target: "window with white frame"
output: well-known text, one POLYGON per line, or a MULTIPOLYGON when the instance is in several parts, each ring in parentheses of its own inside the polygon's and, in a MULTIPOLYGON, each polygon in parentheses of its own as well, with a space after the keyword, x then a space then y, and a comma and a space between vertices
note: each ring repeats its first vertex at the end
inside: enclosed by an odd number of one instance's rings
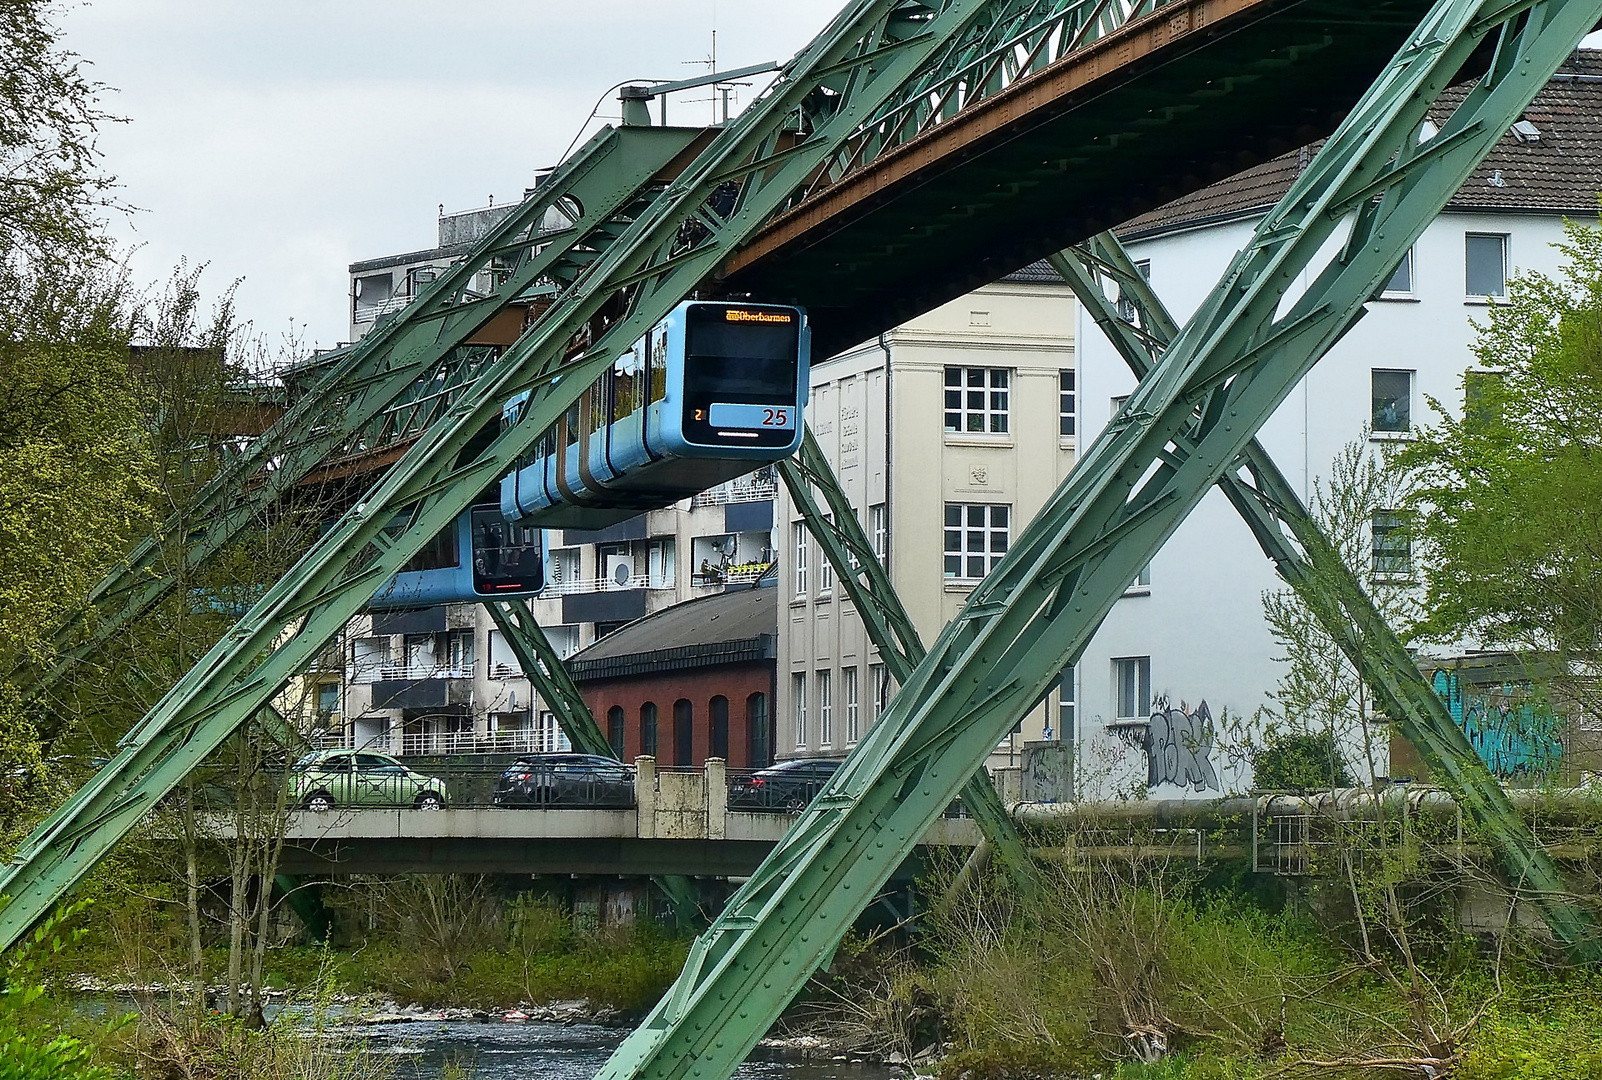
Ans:
POLYGON ((945 508, 944 551, 944 577, 948 579, 974 581, 981 579, 1006 555, 1010 540, 1010 506, 1003 504, 962 504, 946 503, 945 508))
POLYGON ((489 633, 489 668, 488 677, 495 680, 514 679, 524 677, 515 652, 504 634, 498 629, 491 629, 489 633))
MULTIPOLYGON (((1118 307, 1119 318, 1132 325, 1139 325, 1139 310, 1132 293, 1120 288, 1118 307)), ((1138 260, 1135 265, 1143 280, 1149 282, 1151 275, 1151 260, 1138 260)))
POLYGON ((793 714, 794 724, 794 741, 797 749, 805 749, 808 745, 807 704, 807 678, 805 673, 793 673, 792 680, 793 714))
POLYGON ((447 648, 448 670, 459 677, 472 677, 475 662, 474 653, 474 632, 470 630, 450 631, 447 636, 447 648))
POLYGON ((842 669, 844 688, 846 728, 846 745, 854 746, 860 739, 860 724, 858 670, 856 666, 850 666, 842 669))
POLYGON ((883 503, 870 505, 869 514, 869 529, 874 553, 881 565, 887 568, 888 542, 888 522, 887 505, 883 503))
POLYGON ((1151 707, 1151 665, 1149 656, 1137 657, 1117 658, 1112 661, 1115 698, 1115 715, 1117 723, 1149 722, 1151 707))
POLYGON ((1077 671, 1075 666, 1068 666, 1061 674, 1058 685, 1056 738, 1063 740, 1072 741, 1076 724, 1077 671))
POLYGON ((1115 417, 1123 407, 1131 395, 1128 394, 1112 396, 1110 400, 1110 416, 1115 417))
POLYGON ((1412 573, 1411 546, 1405 514, 1394 510, 1381 510, 1374 513, 1371 521, 1372 567, 1375 577, 1388 578, 1406 577, 1412 573))
POLYGON ((1393 297, 1406 297, 1412 295, 1414 288, 1414 250, 1409 248, 1382 289, 1382 296, 1393 297))
POLYGON ((541 710, 536 721, 535 741, 538 751, 543 753, 570 752, 572 748, 569 739, 561 729, 554 712, 541 710))
MULTIPOLYGON (((819 560, 818 589, 820 597, 832 593, 834 581, 834 567, 827 557, 826 551, 820 546, 819 560)), ((825 521, 832 521, 832 516, 826 516, 825 521)))
POLYGON ((1470 298, 1506 296, 1508 235, 1504 234, 1487 234, 1465 233, 1465 294, 1470 298))
POLYGON ((1145 595, 1150 593, 1151 575, 1150 562, 1142 567, 1131 584, 1126 590, 1126 595, 1145 595))
POLYGON ((1371 370, 1371 430, 1377 433, 1405 433, 1411 430, 1411 399, 1414 374, 1411 370, 1381 369, 1371 370))
POLYGON ((805 596, 808 588, 808 532, 804 523, 798 522, 793 524, 793 546, 794 554, 792 575, 793 579, 793 591, 796 596, 805 596))
POLYGON ((383 669, 389 662, 390 643, 388 636, 356 637, 352 642, 352 681, 362 683, 377 681, 383 678, 383 669))
POLYGON ((832 670, 820 670, 816 673, 818 696, 819 733, 819 747, 825 749, 832 748, 833 743, 832 708, 832 670))
POLYGON ((1011 369, 1005 368, 961 367, 945 367, 944 427, 947 432, 975 434, 1005 434, 1009 432, 1010 390, 1011 369))
POLYGON ((1061 369, 1059 373, 1059 437, 1068 438, 1075 435, 1076 405, 1076 371, 1069 369, 1061 369))

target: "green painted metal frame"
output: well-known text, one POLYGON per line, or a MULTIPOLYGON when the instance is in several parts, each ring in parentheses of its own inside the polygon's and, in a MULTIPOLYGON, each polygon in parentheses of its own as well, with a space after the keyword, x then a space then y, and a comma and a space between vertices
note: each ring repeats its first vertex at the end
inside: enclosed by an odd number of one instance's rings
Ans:
MULTIPOLYGON (((921 639, 825 455, 807 425, 800 454, 777 464, 779 471, 806 527, 816 540, 850 598, 872 642, 897 686, 904 684, 926 652, 921 639), (813 494, 815 488, 829 508, 820 506, 813 494)), ((965 808, 973 815, 991 849, 1002 858, 1003 866, 1017 887, 1026 891, 1034 886, 1033 864, 1019 831, 983 764, 961 792, 965 808)))
MULTIPOLYGON (((1260 443, 1254 437, 1218 483, 1281 576, 1308 605, 1315 617, 1371 688, 1385 712, 1484 833, 1515 892, 1530 896, 1559 940, 1584 955, 1595 947, 1596 930, 1565 884, 1555 861, 1535 843, 1530 830, 1363 588, 1260 443)), ((1177 335, 1179 328, 1113 233, 1105 233, 1049 259, 1137 377, 1143 379, 1177 335), (1130 304, 1137 321, 1127 321, 1103 289, 1102 276, 1116 283, 1120 302, 1130 304)), ((1177 445, 1171 452, 1178 458, 1184 453, 1177 445)))
POLYGON ((1080 652, 1135 574, 1230 467, 1292 388, 1350 326, 1405 252, 1602 13, 1600 0, 1440 0, 1232 263, 1215 289, 1061 486, 939 638, 891 706, 783 841, 692 948, 679 981, 597 1075, 606 1078, 727 1077, 764 1033, 904 855, 1003 735, 1080 652), (1427 111, 1487 34, 1498 35, 1490 70, 1433 138, 1419 141, 1427 111), (1315 276, 1297 299, 1286 296, 1306 270, 1315 276), (1325 263, 1313 265, 1327 240, 1339 250, 1325 263))
POLYGON ((562 245, 568 265, 582 266, 537 323, 479 376, 443 418, 421 435, 393 467, 126 736, 109 764, 26 839, 0 877, 0 894, 12 897, 0 914, 0 949, 6 948, 100 860, 140 818, 310 660, 382 583, 535 443, 627 343, 636 340, 712 272, 729 251, 758 228, 917 67, 985 10, 984 0, 949 0, 937 7, 906 0, 855 0, 657 197, 584 230, 572 230, 562 245), (533 394, 521 420, 484 443, 482 433, 495 431, 504 401, 526 389, 533 394), (727 183, 738 184, 737 201, 725 216, 711 208, 727 183), (404 511, 411 524, 397 536, 388 527, 404 511), (792 141, 799 120, 806 137, 792 141))
POLYGON ((183 565, 190 571, 206 562, 331 457, 350 457, 411 437, 458 397, 487 362, 482 349, 464 349, 464 343, 509 304, 542 287, 577 276, 636 205, 656 194, 658 173, 702 134, 694 129, 626 129, 600 131, 541 185, 540 189, 481 239, 470 252, 404 308, 381 319, 361 341, 315 362, 322 375, 292 408, 213 479, 187 506, 139 544, 91 590, 86 606, 54 635, 57 659, 43 669, 11 674, 29 697, 44 693, 77 664, 160 600, 180 576, 168 568, 169 543, 181 544, 183 565), (469 286, 497 260, 512 261, 492 296, 476 296, 469 286))
MULTIPOLYGON (((487 601, 483 605, 504 636, 536 693, 551 708, 562 730, 577 752, 618 759, 618 752, 606 738, 587 703, 526 603, 521 600, 487 601)), ((698 891, 693 881, 681 874, 652 878, 668 899, 678 925, 688 927, 704 923, 698 891)))

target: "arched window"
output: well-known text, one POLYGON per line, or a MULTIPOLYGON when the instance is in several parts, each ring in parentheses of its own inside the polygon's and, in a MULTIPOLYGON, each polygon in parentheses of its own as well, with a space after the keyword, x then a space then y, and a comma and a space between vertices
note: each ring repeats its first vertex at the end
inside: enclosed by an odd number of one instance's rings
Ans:
POLYGON ((647 702, 641 705, 640 714, 641 738, 641 755, 657 756, 658 746, 658 708, 653 702, 647 702))
POLYGON ((720 695, 712 698, 709 704, 710 726, 708 756, 720 758, 727 762, 729 749, 729 703, 726 697, 720 695))
POLYGON ((607 712, 607 737, 614 753, 621 761, 625 751, 625 713, 622 706, 614 705, 607 712))
POLYGON ((755 769, 767 767, 771 762, 769 735, 768 703, 765 694, 755 693, 748 698, 746 707, 748 730, 748 767, 755 769))
POLYGON ((679 699, 673 706, 673 722, 674 764, 678 766, 688 766, 693 764, 693 705, 688 699, 679 699))

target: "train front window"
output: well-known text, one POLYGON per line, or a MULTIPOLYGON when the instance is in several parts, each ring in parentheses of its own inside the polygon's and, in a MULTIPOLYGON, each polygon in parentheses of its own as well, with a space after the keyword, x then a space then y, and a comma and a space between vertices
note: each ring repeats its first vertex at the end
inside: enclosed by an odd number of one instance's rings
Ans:
POLYGON ((800 322, 796 312, 779 309, 739 309, 705 304, 688 309, 684 392, 688 401, 717 400, 723 401, 786 402, 796 399, 800 322), (730 313, 745 313, 751 321, 730 318, 730 313), (757 321, 757 316, 775 321, 757 321))
POLYGON ((481 595, 537 591, 543 586, 543 570, 539 529, 507 522, 496 507, 473 509, 471 516, 474 591, 481 595))

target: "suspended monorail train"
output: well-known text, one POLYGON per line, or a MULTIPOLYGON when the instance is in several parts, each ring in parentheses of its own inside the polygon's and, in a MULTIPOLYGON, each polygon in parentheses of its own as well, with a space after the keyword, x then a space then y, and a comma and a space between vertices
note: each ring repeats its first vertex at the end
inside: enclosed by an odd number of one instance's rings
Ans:
MULTIPOLYGON (((426 607, 444 603, 524 598, 537 595, 544 587, 544 562, 540 528, 506 521, 494 502, 471 507, 437 535, 404 566, 368 603, 369 610, 389 610, 426 607)), ((397 532, 405 528, 404 518, 390 526, 397 532)))
MULTIPOLYGON (((501 481, 501 511, 508 520, 532 519, 547 527, 599 528, 672 503, 794 453, 802 445, 802 411, 809 388, 810 334, 804 310, 794 306, 685 301, 627 350, 582 395, 501 481)), ((503 408, 502 428, 519 421, 529 398, 524 393, 503 408)))
MULTIPOLYGON (((600 528, 669 504, 794 453, 802 442, 802 412, 809 386, 810 334, 804 310, 794 306, 688 301, 682 303, 616 360, 499 483, 500 506, 478 504, 445 529, 376 595, 368 607, 385 610, 538 595, 544 584, 541 528, 600 528)), ((504 405, 501 422, 503 430, 519 422, 530 397, 525 392, 504 405)))

